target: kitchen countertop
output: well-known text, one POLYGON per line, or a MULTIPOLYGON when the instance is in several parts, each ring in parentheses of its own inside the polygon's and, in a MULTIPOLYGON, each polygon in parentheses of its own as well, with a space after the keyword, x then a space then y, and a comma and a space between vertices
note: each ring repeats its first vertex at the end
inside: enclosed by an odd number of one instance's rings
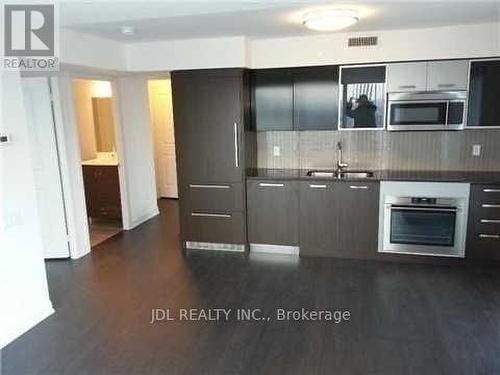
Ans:
POLYGON ((93 159, 82 161, 81 165, 88 166, 118 166, 119 162, 116 153, 97 153, 97 158, 93 159))
POLYGON ((369 178, 350 178, 334 179, 330 177, 315 177, 307 176, 308 170, 296 169, 247 169, 247 179, 271 179, 281 180, 285 179, 294 180, 322 180, 347 181, 417 181, 440 182, 460 182, 471 183, 500 184, 500 172, 490 171, 412 171, 390 170, 373 170, 374 176, 369 178))

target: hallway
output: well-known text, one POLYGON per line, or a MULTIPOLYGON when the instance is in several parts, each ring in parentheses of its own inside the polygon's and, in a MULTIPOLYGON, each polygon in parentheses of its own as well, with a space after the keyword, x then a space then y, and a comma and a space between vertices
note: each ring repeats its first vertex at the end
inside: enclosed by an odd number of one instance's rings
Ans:
POLYGON ((460 374, 500 372, 500 332, 500 276, 497 268, 400 264, 327 259, 303 259, 292 261, 285 257, 246 257, 242 255, 199 252, 181 253, 178 241, 178 201, 160 200, 161 215, 131 231, 122 233, 99 245, 99 250, 77 261, 47 261, 50 293, 56 313, 4 349, 1 354, 3 375, 46 374, 278 374, 325 374, 334 372, 340 374, 404 374, 460 374), (151 324, 151 309, 208 308, 260 308, 271 315, 277 308, 349 310, 351 318, 341 323, 301 321, 242 322, 235 319, 217 322, 162 321, 151 324))

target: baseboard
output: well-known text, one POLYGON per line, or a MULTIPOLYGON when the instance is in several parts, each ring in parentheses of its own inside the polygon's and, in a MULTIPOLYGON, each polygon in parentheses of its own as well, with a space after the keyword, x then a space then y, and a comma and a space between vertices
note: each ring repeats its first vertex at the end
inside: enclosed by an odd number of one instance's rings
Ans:
POLYGON ((278 245, 262 244, 258 244, 250 243, 249 247, 251 253, 256 253, 277 254, 284 255, 299 256, 299 252, 300 250, 298 246, 286 246, 278 245))
POLYGON ((158 208, 157 206, 153 209, 147 214, 141 216, 137 219, 131 222, 128 226, 124 227, 124 230, 129 230, 133 229, 156 216, 160 213, 158 208))
MULTIPOLYGON (((46 305, 36 312, 23 316, 22 313, 16 315, 15 319, 15 324, 10 324, 6 330, 5 328, 0 339, 0 350, 24 334, 44 320, 55 312, 51 303, 49 299, 46 305)), ((28 307, 24 311, 33 312, 28 307)))

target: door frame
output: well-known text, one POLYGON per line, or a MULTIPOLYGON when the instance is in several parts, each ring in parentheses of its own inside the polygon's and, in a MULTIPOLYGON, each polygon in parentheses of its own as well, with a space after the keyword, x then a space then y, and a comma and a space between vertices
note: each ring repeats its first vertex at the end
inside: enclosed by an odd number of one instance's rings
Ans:
POLYGON ((68 231, 70 246, 70 256, 75 260, 91 252, 89 228, 85 200, 79 141, 74 107, 72 82, 76 79, 110 81, 112 89, 114 126, 115 134, 115 146, 119 162, 118 169, 122 210, 122 225, 124 230, 132 229, 133 225, 130 221, 126 172, 124 166, 126 162, 123 149, 123 136, 120 118, 118 92, 115 79, 116 75, 83 71, 71 72, 65 71, 50 78, 54 108, 54 120, 56 125, 57 139, 61 154, 61 171, 63 182, 63 188, 69 193, 64 195, 68 219, 68 231))
MULTIPOLYGON (((148 86, 148 102, 150 103, 149 81, 165 80, 169 80, 171 84, 172 77, 170 72, 159 72, 155 73, 151 73, 145 76, 146 81, 148 86)), ((170 198, 164 197, 159 194, 157 188, 157 199, 163 199, 161 198, 172 199, 179 199, 179 184, 178 177, 177 160, 177 156, 176 152, 174 153, 176 161, 175 164, 175 168, 177 191, 177 198, 170 198)), ((155 125, 153 119, 151 118, 151 125, 152 129, 153 145, 155 144, 155 125)), ((173 92, 171 87, 171 93, 172 111, 173 109, 173 92)), ((175 122, 172 117, 172 126, 175 134, 175 122)), ((156 149, 154 149, 155 168, 156 170, 156 149)), ((176 149, 177 145, 174 134, 174 146, 176 149)), ((149 108, 150 118, 152 114, 152 108, 149 108)))

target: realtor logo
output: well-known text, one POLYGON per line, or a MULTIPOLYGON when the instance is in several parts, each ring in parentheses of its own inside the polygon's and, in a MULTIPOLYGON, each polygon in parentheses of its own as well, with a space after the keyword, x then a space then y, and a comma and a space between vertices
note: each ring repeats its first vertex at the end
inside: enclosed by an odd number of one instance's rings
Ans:
POLYGON ((36 71, 45 70, 57 70, 58 66, 58 60, 56 57, 56 17, 54 4, 25 4, 7 5, 4 5, 3 19, 4 21, 3 40, 3 68, 8 69, 36 71))

